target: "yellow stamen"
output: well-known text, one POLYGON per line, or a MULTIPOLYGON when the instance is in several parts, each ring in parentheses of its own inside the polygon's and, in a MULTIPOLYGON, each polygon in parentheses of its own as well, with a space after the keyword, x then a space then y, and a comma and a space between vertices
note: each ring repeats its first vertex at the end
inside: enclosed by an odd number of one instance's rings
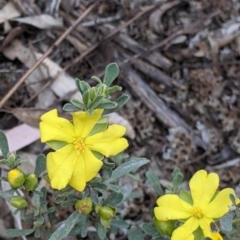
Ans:
POLYGON ((75 150, 76 150, 79 155, 81 153, 79 152, 84 152, 84 151, 86 147, 83 139, 81 138, 77 139, 75 142, 74 140, 74 144, 75 150))
POLYGON ((201 209, 197 207, 193 207, 193 216, 200 219, 201 218, 203 217, 203 214, 201 209))

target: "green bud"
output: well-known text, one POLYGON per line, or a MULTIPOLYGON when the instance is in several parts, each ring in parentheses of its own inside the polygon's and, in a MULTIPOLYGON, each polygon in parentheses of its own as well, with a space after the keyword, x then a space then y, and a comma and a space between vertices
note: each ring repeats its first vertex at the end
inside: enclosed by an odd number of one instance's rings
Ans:
POLYGON ((15 196, 17 197, 13 197, 10 202, 12 206, 18 209, 26 208, 27 206, 27 201, 25 200, 26 199, 20 196, 15 196))
POLYGON ((7 179, 9 183, 12 188, 18 188, 22 186, 25 180, 25 176, 23 172, 20 169, 16 168, 14 169, 9 171, 7 175, 7 179))
POLYGON ((88 215, 92 210, 92 204, 93 206, 91 198, 87 197, 87 198, 80 200, 77 201, 75 205, 75 208, 78 212, 79 210, 79 213, 86 215, 88 215))
POLYGON ((154 219, 154 223, 153 221, 155 229, 161 234, 164 235, 171 236, 173 231, 174 231, 174 226, 172 222, 173 221, 160 221, 156 219, 154 219))
POLYGON ((100 208, 98 212, 99 216, 103 219, 108 221, 112 219, 115 215, 116 214, 116 210, 107 206, 104 206, 100 208))
POLYGON ((33 174, 29 174, 26 178, 24 184, 25 189, 28 191, 33 191, 37 188, 38 184, 38 179, 36 175, 32 173, 33 174))

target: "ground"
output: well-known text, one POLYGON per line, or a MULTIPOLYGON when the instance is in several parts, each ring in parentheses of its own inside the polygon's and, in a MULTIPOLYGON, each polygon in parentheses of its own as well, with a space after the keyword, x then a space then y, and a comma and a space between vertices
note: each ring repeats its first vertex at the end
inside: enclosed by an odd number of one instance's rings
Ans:
MULTIPOLYGON (((0 64, 1 81, 0 86, 0 128, 7 131, 24 122, 37 127, 40 115, 47 109, 61 108, 76 92, 73 82, 74 78, 84 79, 94 85, 91 75, 102 77, 105 66, 111 62, 116 62, 121 68, 117 83, 123 87, 123 92, 130 95, 130 101, 118 112, 128 123, 129 154, 150 159, 150 164, 143 167, 137 173, 142 181, 130 184, 143 195, 126 206, 125 213, 126 218, 138 224, 148 220, 149 207, 153 207, 157 197, 145 182, 145 173, 152 169, 159 177, 163 188, 169 184, 174 167, 179 167, 187 181, 199 168, 218 173, 221 179, 221 187, 231 186, 238 191, 240 163, 239 153, 240 145, 240 75, 239 71, 240 57, 240 25, 238 17, 240 8, 240 1, 216 0, 207 1, 155 0, 126 0, 80 1, 76 0, 44 1, 8 1, 0 0, 1 43, 0 64), (34 70, 34 64, 42 55, 49 52, 41 66, 28 77, 20 78, 30 69, 34 70), (76 26, 76 21, 80 19, 80 23, 76 26)), ((20 150, 36 156, 44 150, 44 146, 38 141, 20 150)), ((9 215, 1 212, 1 218, 4 222, 3 230, 14 224, 9 215)), ((61 218, 67 215, 63 210, 61 218)))

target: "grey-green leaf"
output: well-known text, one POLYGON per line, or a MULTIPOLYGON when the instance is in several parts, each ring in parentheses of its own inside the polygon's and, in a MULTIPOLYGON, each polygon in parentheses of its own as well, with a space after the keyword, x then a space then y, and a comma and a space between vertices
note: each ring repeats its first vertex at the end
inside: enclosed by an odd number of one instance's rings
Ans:
POLYGON ((123 200, 124 197, 122 193, 118 192, 112 192, 107 198, 104 203, 104 205, 111 206, 111 207, 115 207, 120 204, 123 200))
POLYGON ((0 149, 4 158, 7 159, 7 154, 8 156, 9 150, 8 141, 6 136, 4 132, 0 130, 0 149))
POLYGON ((67 103, 63 106, 63 110, 67 112, 72 112, 80 110, 79 109, 71 104, 72 103, 67 103))
POLYGON ((230 212, 228 213, 221 218, 220 221, 221 227, 226 231, 231 231, 233 227, 232 226, 232 222, 235 215, 235 213, 234 212, 230 212))
POLYGON ((57 230, 52 234, 49 240, 57 240, 62 239, 68 235, 79 220, 81 215, 80 216, 79 212, 75 211, 63 222, 61 224, 57 230))
POLYGON ((91 88, 89 84, 84 81, 80 81, 79 79, 75 79, 75 83, 78 89, 83 96, 84 92, 85 92, 89 89, 91 88))
POLYGON ((15 191, 14 189, 10 189, 5 191, 0 191, 0 197, 5 198, 10 198, 14 195, 15 191))
POLYGON ((140 240, 144 240, 144 236, 141 230, 137 228, 133 228, 129 230, 128 235, 128 240, 137 240, 135 239, 140 240))
POLYGON ((73 106, 79 109, 84 110, 85 109, 85 105, 83 103, 76 99, 71 99, 70 101, 73 106))
POLYGON ((149 170, 146 174, 147 179, 147 183, 151 186, 157 195, 160 196, 164 194, 163 190, 160 184, 160 182, 158 178, 155 173, 156 172, 150 171, 149 170))
POLYGON ((41 154, 37 156, 36 162, 35 171, 34 170, 35 175, 39 176, 45 169, 46 165, 46 156, 43 154, 41 154))
POLYGON ((141 167, 142 166, 150 162, 149 161, 149 160, 145 158, 141 158, 131 157, 130 160, 124 163, 118 167, 114 170, 110 179, 108 180, 114 180, 119 178, 123 176, 132 171, 134 171, 141 167))
POLYGON ((97 233, 99 237, 101 240, 105 239, 106 235, 106 228, 99 222, 97 226, 97 233))
POLYGON ((25 229, 27 230, 21 229, 7 229, 9 230, 5 231, 4 235, 11 238, 25 236, 29 235, 35 231, 35 229, 25 229))
POLYGON ((117 77, 119 74, 119 68, 117 64, 115 63, 111 63, 107 65, 105 69, 105 73, 103 81, 104 84, 109 87, 112 83, 117 77))

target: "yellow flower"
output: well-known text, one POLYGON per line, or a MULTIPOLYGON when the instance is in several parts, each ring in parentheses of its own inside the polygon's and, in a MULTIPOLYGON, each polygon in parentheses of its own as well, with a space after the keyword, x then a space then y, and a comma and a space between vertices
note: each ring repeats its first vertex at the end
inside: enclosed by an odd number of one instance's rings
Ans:
POLYGON ((216 234, 211 231, 210 225, 215 219, 219 219, 229 211, 229 207, 232 203, 229 196, 232 194, 235 196, 233 189, 227 188, 217 193, 217 189, 219 185, 219 178, 217 174, 213 173, 207 174, 206 170, 200 170, 194 174, 189 183, 191 194, 191 201, 185 201, 181 199, 178 195, 172 194, 168 194, 158 198, 157 203, 158 207, 155 207, 154 210, 155 217, 159 220, 167 221, 168 220, 186 220, 181 226, 174 230, 172 235, 171 240, 194 240, 193 232, 200 227, 205 237, 209 237, 215 240, 222 238, 220 234, 216 234))
POLYGON ((51 141, 55 141, 64 142, 63 146, 55 151, 48 154, 47 157, 47 168, 52 188, 59 190, 65 188, 67 184, 79 191, 83 191, 87 182, 94 178, 102 166, 102 161, 95 157, 92 151, 98 152, 107 157, 116 155, 128 147, 127 139, 121 137, 125 134, 126 128, 122 126, 115 124, 110 125, 106 130, 92 135, 91 132, 101 117, 103 110, 99 109, 95 110, 92 115, 89 115, 85 112, 81 111, 72 113, 73 122, 71 122, 64 118, 58 117, 56 108, 41 116, 40 129, 41 141, 47 143, 51 146, 51 141))

